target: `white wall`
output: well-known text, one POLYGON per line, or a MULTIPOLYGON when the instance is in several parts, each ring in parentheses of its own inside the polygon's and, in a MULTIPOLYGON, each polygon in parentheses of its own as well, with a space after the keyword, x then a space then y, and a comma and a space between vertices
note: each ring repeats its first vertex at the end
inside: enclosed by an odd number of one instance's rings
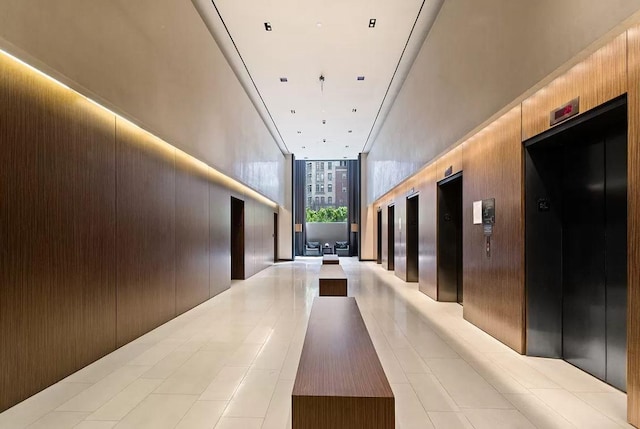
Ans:
POLYGON ((58 78, 80 92, 99 101, 170 143, 280 203, 284 201, 284 157, 190 0, 54 0, 5 0, 0 2, 0 47, 58 78))
POLYGON ((446 0, 414 63, 412 68, 369 154, 369 166, 366 173, 369 188, 365 199, 370 203, 417 170, 551 73, 580 53, 639 9, 640 0, 481 0, 446 0))

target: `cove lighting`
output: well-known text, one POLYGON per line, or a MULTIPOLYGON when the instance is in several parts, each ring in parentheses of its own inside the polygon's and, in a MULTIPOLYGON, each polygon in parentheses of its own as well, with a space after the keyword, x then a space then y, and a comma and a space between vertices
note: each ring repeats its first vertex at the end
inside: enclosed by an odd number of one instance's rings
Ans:
POLYGON ((162 147, 187 158, 196 167, 210 172, 212 180, 217 183, 220 183, 249 197, 251 197, 271 207, 276 208, 278 204, 246 185, 226 175, 193 156, 165 141, 128 119, 63 83, 2 49, 0 49, 0 54, 13 61, 23 66, 30 71, 44 78, 54 84, 84 99, 93 105, 139 131, 152 137, 155 143, 162 147))

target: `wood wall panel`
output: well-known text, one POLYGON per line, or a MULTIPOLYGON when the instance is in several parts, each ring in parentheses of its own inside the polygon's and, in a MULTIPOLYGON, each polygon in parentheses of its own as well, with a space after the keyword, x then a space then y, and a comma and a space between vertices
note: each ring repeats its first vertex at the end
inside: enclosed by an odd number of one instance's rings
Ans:
POLYGON ((487 332, 520 353, 525 351, 524 240, 523 151, 521 140, 521 113, 519 105, 466 143, 463 189, 463 252, 464 318, 487 332), (487 257, 485 251, 485 240, 482 225, 473 225, 472 202, 495 197, 496 211, 496 222, 491 240, 491 256, 487 257))
POLYGON ((575 98, 580 96, 580 112, 582 113, 625 93, 627 89, 626 34, 623 34, 576 66, 522 103, 522 141, 526 140, 545 131, 550 128, 550 112, 575 98))
POLYGON ((628 81, 629 86, 628 99, 629 132, 628 139, 628 285, 627 330, 627 397, 628 401, 627 412, 629 422, 640 428, 640 27, 628 30, 628 68, 629 72, 628 81))
POLYGON ((175 187, 176 191, 175 216, 175 237, 176 314, 180 314, 207 300, 210 296, 209 268, 210 258, 210 227, 209 223, 210 213, 209 191, 210 183, 210 170, 207 166, 197 163, 193 158, 177 150, 176 155, 176 172, 175 187))
POLYGON ((231 282, 231 208, 230 191, 219 184, 211 183, 209 190, 210 192, 210 218, 209 222, 210 232, 210 281, 209 296, 213 297, 230 288, 231 282))
POLYGON ((437 239, 437 184, 436 186, 437 168, 436 163, 432 163, 420 173, 420 183, 418 188, 420 192, 419 209, 419 290, 431 298, 437 300, 437 251, 436 247, 437 239))
POLYGON ((446 178, 445 173, 447 169, 451 168, 451 174, 455 174, 463 170, 463 144, 457 146, 450 151, 442 155, 436 162, 437 166, 437 170, 436 181, 442 180, 446 178))
POLYGON ((115 164, 114 117, 97 108, 78 95, 67 91, 35 73, 25 73, 25 68, 0 54, 0 193, 0 412, 114 349, 116 344, 115 319, 115 164))
POLYGON ((176 197, 175 150, 152 136, 118 119, 117 124, 117 296, 117 339, 119 347, 171 319, 176 315, 175 238, 176 231, 175 214, 176 197))

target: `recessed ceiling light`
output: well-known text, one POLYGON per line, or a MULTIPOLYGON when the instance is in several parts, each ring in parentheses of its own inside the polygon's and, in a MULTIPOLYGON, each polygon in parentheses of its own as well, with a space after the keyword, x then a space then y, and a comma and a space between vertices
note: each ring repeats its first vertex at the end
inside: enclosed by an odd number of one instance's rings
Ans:
POLYGON ((349 148, 349 145, 345 145, 345 148, 349 148))
POLYGON ((324 142, 322 143, 326 143, 326 139, 321 140, 324 142))
POLYGON ((349 157, 345 156, 342 158, 346 159, 349 157))
POLYGON ((326 120, 323 119, 322 122, 323 125, 326 124, 326 120))
POLYGON ((296 112, 296 110, 292 109, 291 108, 291 112, 290 110, 291 114, 295 114, 296 112))
POLYGON ((284 83, 288 82, 288 78, 286 77, 281 77, 280 80, 280 82, 284 83))
POLYGON ((304 157, 305 160, 309 159, 307 158, 309 157, 304 157))
POLYGON ((302 131, 298 130, 297 133, 298 134, 302 134, 302 131))
POLYGON ((322 27, 322 22, 317 22, 316 25, 319 29, 320 28, 322 27))
POLYGON ((348 130, 348 133, 352 133, 353 131, 352 130, 348 130))
POLYGON ((272 31, 272 27, 270 23, 269 22, 265 22, 264 25, 266 31, 272 31))
POLYGON ((302 149, 306 149, 306 146, 302 146, 302 149))
POLYGON ((357 79, 359 81, 363 81, 365 80, 365 76, 358 76, 357 79))
POLYGON ((376 25, 376 19, 370 19, 369 24, 369 28, 374 28, 376 25))
POLYGON ((352 110, 353 113, 356 113, 357 111, 356 107, 355 109, 354 107, 352 110))

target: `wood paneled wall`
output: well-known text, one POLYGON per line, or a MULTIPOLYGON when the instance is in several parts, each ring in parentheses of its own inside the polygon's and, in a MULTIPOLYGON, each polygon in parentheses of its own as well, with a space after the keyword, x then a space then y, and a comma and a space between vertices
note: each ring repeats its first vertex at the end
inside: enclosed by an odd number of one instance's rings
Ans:
POLYGON ((627 410, 629 422, 640 428, 640 27, 628 30, 628 112, 629 124, 628 147, 628 272, 627 333, 627 384, 628 406, 627 410))
POLYGON ((437 299, 437 249, 436 245, 437 241, 437 190, 436 179, 438 170, 435 162, 424 170, 420 175, 420 180, 417 188, 420 192, 419 209, 419 290, 435 300, 437 299))
MULTIPOLYGON (((468 320, 520 353, 526 350, 526 313, 524 267, 524 189, 522 142, 549 129, 550 111, 580 96, 580 113, 585 112, 627 92, 629 107, 628 187, 628 319, 627 333, 628 355, 627 381, 629 422, 640 427, 640 136, 640 27, 628 30, 542 89, 468 140, 432 162, 417 174, 421 194, 420 207, 420 290, 437 300, 435 247, 437 242, 434 210, 437 204, 436 181, 442 180, 445 169, 451 164, 454 173, 463 170, 463 253, 464 317, 468 320), (491 257, 485 255, 485 240, 481 226, 472 224, 472 202, 487 198, 496 198, 496 223, 491 241, 491 257)), ((407 180, 373 204, 378 205, 392 195, 405 189, 407 180)), ((383 242, 387 232, 383 228, 383 242)))
POLYGON ((24 67, 0 57, 0 411, 51 384, 116 347, 115 218, 115 149, 114 118, 74 94, 52 85, 44 78, 32 73, 23 73, 24 67))
MULTIPOLYGON (((156 138, 7 57, 0 55, 0 230, 0 411, 4 410, 194 306, 230 287, 230 196, 238 187, 205 165, 156 138)), ((252 259, 252 274, 273 262, 273 207, 242 194, 254 212, 248 227, 255 233, 245 244, 252 259)))
POLYGON ((520 137, 521 131, 521 110, 518 106, 466 143, 464 150, 463 195, 463 258, 464 318, 500 340, 522 354, 525 349, 524 236, 523 162, 523 150, 520 137), (491 239, 491 256, 486 255, 484 234, 482 225, 473 225, 472 202, 495 197, 496 211, 496 221, 491 239))

